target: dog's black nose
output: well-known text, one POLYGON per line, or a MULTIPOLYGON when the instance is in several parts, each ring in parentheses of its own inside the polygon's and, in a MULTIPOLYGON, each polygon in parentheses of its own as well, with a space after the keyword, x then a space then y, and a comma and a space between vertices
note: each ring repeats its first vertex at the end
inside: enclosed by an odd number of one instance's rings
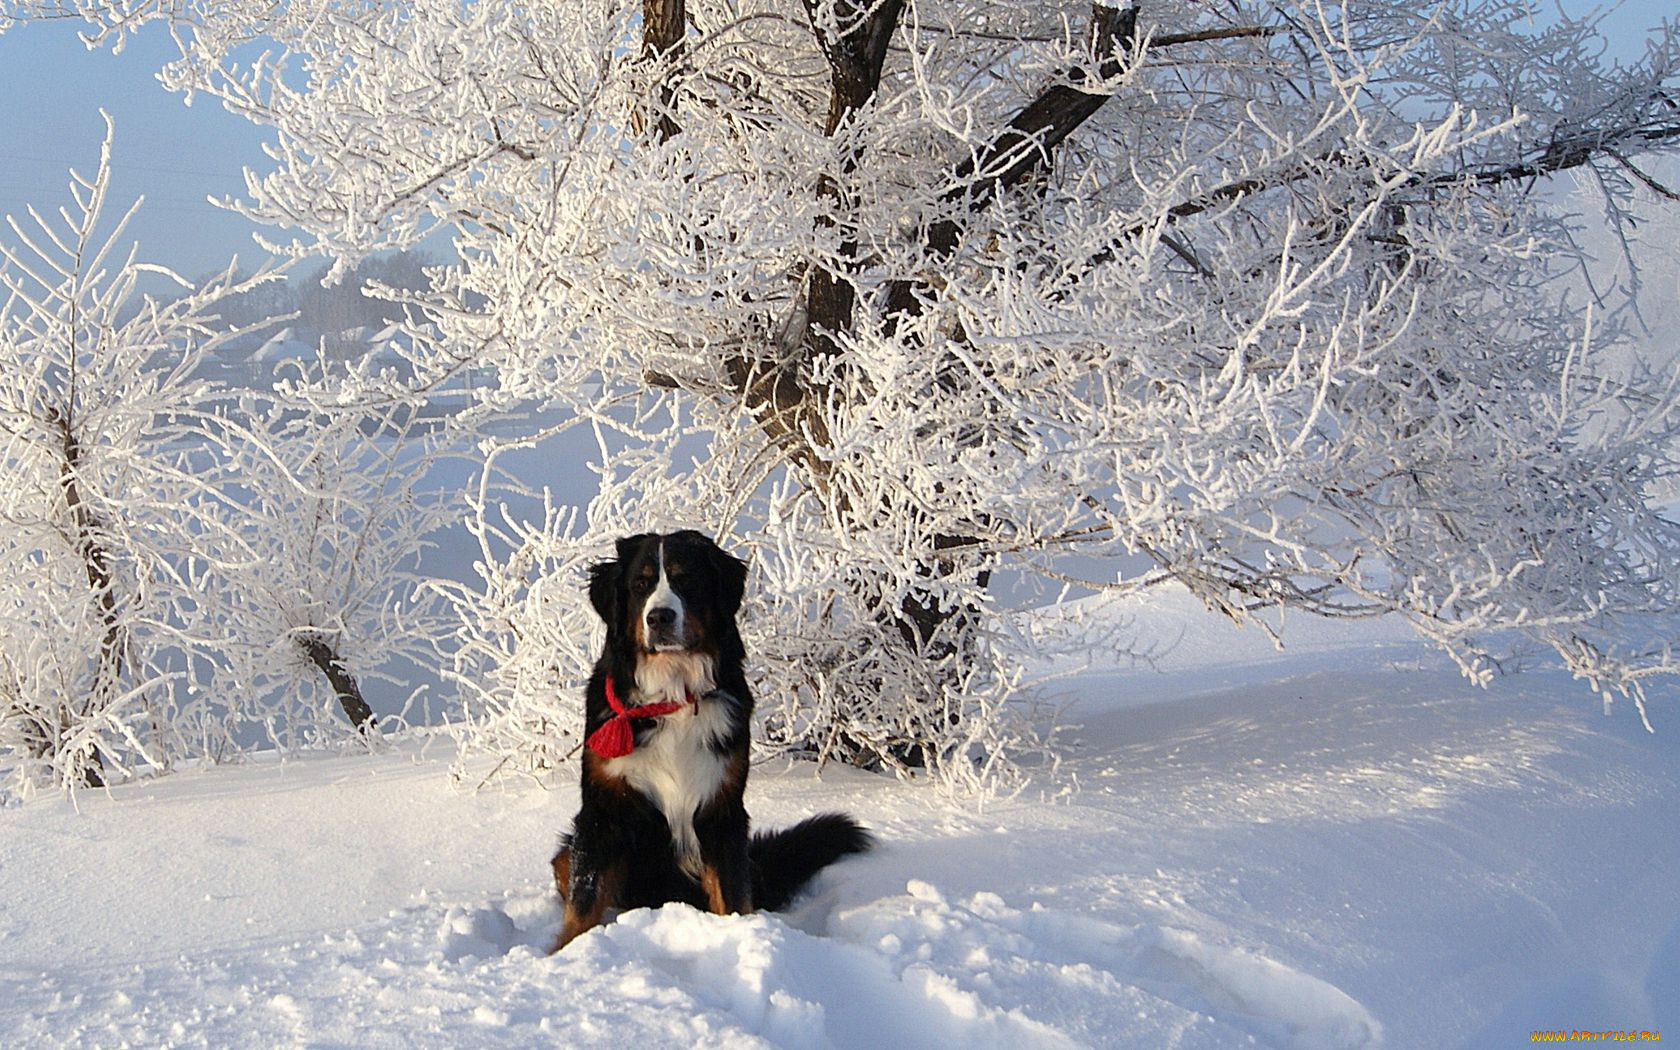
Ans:
POLYGON ((646 622, 650 628, 670 628, 675 625, 677 618, 676 610, 666 606, 654 606, 646 610, 646 622))

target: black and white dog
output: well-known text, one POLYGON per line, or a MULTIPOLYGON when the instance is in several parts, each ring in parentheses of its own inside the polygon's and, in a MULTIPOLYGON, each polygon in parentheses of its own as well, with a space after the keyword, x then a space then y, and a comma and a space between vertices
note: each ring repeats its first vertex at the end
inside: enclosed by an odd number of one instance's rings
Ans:
POLYGON ((743 796, 748 776, 752 697, 744 676, 745 651, 735 619, 744 597, 746 566, 696 531, 641 535, 618 540, 615 559, 592 566, 589 599, 607 626, 606 642, 587 687, 580 809, 552 864, 565 915, 555 950, 606 919, 608 911, 683 902, 719 915, 783 907, 823 866, 871 846, 871 836, 848 816, 824 813, 780 832, 751 836, 743 796))

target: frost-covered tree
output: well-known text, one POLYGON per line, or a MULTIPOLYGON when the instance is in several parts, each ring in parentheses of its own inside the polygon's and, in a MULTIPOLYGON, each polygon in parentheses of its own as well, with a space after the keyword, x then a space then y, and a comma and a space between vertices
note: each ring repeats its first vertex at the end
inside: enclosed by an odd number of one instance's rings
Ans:
MULTIPOLYGON (((1347 616, 1399 613, 1482 678, 1512 644, 1541 643, 1608 696, 1673 668, 1677 533, 1646 497, 1673 469, 1673 383, 1647 370, 1611 380, 1596 365, 1623 335, 1619 316, 1570 305, 1554 281, 1569 229, 1534 189, 1549 174, 1588 170, 1617 201, 1650 185, 1641 157, 1680 142, 1680 36, 1671 22, 1631 64, 1608 60, 1592 21, 1545 16, 1526 0, 1146 0, 1126 5, 965 0, 609 0, 527 5, 422 1, 388 4, 85 0, 75 6, 111 35, 167 17, 183 48, 163 77, 273 128, 272 165, 251 177, 242 209, 345 265, 447 231, 460 256, 422 303, 440 335, 414 354, 421 385, 475 368, 494 375, 488 405, 538 402, 594 424, 602 452, 600 491, 575 529, 485 526, 488 604, 521 614, 482 620, 510 667, 554 584, 619 529, 679 522, 734 535, 759 572, 752 647, 764 664, 771 743, 985 780, 1002 745, 1021 738, 1001 721, 1017 671, 1002 654, 991 586, 1003 574, 1135 589, 1174 579, 1237 619, 1273 607, 1347 616)), ((499 694, 504 714, 551 707, 551 683, 499 694)))
POLYGON ((215 302, 270 276, 238 277, 233 268, 197 287, 120 249, 132 208, 106 230, 100 224, 109 183, 110 137, 107 133, 94 177, 71 176, 72 204, 53 214, 7 218, 10 235, 0 243, 0 459, 0 775, 19 784, 97 785, 140 764, 162 768, 186 749, 181 738, 198 735, 197 710, 177 686, 193 673, 193 648, 182 630, 196 605, 204 566, 197 556, 210 524, 194 512, 204 493, 189 420, 213 391, 202 371, 218 346, 235 333, 215 327, 215 302), (148 279, 165 291, 144 291, 148 279))
POLYGON ((273 323, 228 324, 218 309, 280 276, 273 268, 240 278, 236 266, 197 287, 119 247, 138 202, 107 230, 101 223, 111 173, 109 132, 93 179, 72 174, 72 204, 52 218, 32 210, 0 244, 0 464, 0 792, 23 794, 42 784, 96 786, 144 768, 160 772, 183 758, 221 759, 256 747, 295 748, 373 736, 377 723, 364 683, 406 684, 443 634, 439 597, 414 571, 428 537, 441 525, 453 494, 434 474, 446 434, 407 402, 362 395, 380 356, 333 375, 320 363, 260 391, 231 390, 216 379, 219 351, 273 323))
POLYGON ((440 617, 439 597, 416 570, 429 538, 458 512, 435 486, 441 438, 405 404, 362 403, 354 394, 356 375, 334 377, 319 369, 281 382, 276 390, 230 399, 204 420, 202 435, 219 459, 213 481, 216 497, 204 510, 219 526, 207 544, 204 600, 196 611, 199 634, 215 641, 215 693, 242 721, 260 724, 261 738, 286 748, 319 745, 355 732, 371 739, 379 723, 363 685, 371 681, 409 691, 413 685, 399 676, 434 660, 434 646, 446 629, 440 617))

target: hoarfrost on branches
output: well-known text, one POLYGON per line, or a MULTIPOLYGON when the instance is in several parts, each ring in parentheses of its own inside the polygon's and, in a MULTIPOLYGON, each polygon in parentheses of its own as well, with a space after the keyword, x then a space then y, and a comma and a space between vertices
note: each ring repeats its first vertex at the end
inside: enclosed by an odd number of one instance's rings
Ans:
POLYGON ((374 404, 355 392, 363 376, 329 377, 322 368, 274 392, 232 391, 215 379, 218 351, 251 330, 220 323, 219 306, 281 275, 270 268, 241 278, 235 265, 199 286, 140 261, 122 237, 138 203, 107 229, 101 227, 111 171, 109 121, 95 176, 71 175, 72 205, 51 216, 32 209, 0 244, 0 515, 0 791, 25 794, 44 784, 73 789, 169 768, 185 759, 220 760, 256 747, 294 748, 350 738, 371 741, 376 725, 360 683, 390 677, 394 665, 428 656, 440 630, 436 595, 418 585, 414 562, 447 506, 421 483, 436 463, 444 437, 419 431, 413 403, 374 404))
POLYGON ((506 521, 493 494, 481 497, 484 586, 466 602, 462 672, 495 698, 486 731, 535 766, 558 757, 553 695, 582 679, 589 629, 561 598, 612 533, 674 523, 712 529, 755 560, 753 625, 770 745, 995 785, 1009 781, 1008 749, 1032 740, 1011 718, 1018 673, 999 640, 997 581, 1032 578, 1129 589, 1175 580, 1236 619, 1279 607, 1343 616, 1401 614, 1481 679, 1516 645, 1543 644, 1608 698, 1674 669, 1677 532, 1648 497, 1673 474, 1672 370, 1602 370, 1626 330, 1614 302, 1584 314, 1566 304, 1556 276, 1572 252, 1568 221, 1534 191, 1547 175, 1590 171, 1616 203, 1659 186, 1643 158, 1679 142, 1680 37, 1671 21, 1629 65, 1608 60, 1592 19, 1539 21, 1523 1, 1021 4, 984 0, 659 0, 546 5, 159 3, 136 7, 89 0, 76 6, 109 35, 167 16, 183 46, 164 78, 273 128, 273 158, 238 207, 340 263, 447 231, 459 256, 419 303, 437 332, 412 355, 420 388, 474 368, 494 376, 481 410, 535 403, 597 429, 601 488, 582 517, 554 507, 541 521, 506 521))
POLYGON ((8 296, 0 317, 0 497, 6 529, 0 535, 0 698, 0 766, 23 784, 97 785, 141 767, 164 768, 188 747, 203 699, 176 687, 195 673, 193 648, 183 634, 205 569, 196 549, 205 525, 192 511, 204 498, 193 446, 178 439, 212 389, 200 374, 209 354, 235 333, 215 330, 214 302, 269 278, 267 274, 241 279, 230 269, 197 288, 120 250, 132 208, 107 230, 99 228, 111 174, 109 132, 94 177, 71 176, 72 205, 49 217, 37 211, 7 221, 10 237, 0 242, 0 286, 8 296), (145 279, 164 281, 176 295, 166 299, 140 290, 145 279))
POLYGON ((206 508, 227 540, 208 554, 218 567, 207 576, 202 629, 217 641, 213 687, 222 703, 261 726, 261 739, 289 749, 341 740, 347 725, 371 739, 378 723, 362 689, 370 681, 407 689, 392 668, 430 664, 444 626, 437 594, 417 569, 430 537, 453 515, 432 474, 444 441, 410 404, 338 405, 351 383, 319 367, 276 393, 247 393, 224 403, 203 421, 203 438, 220 453, 214 483, 219 499, 206 508))

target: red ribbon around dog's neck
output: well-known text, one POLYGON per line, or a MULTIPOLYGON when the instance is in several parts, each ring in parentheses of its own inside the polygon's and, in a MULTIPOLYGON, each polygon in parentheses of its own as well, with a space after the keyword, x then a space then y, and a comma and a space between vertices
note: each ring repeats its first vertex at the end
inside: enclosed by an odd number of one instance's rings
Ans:
POLYGON ((669 701, 626 708, 616 693, 612 677, 608 676, 605 682, 605 696, 615 714, 587 738, 587 746, 602 758, 617 758, 630 754, 634 748, 634 736, 630 721, 635 718, 653 718, 671 714, 686 706, 685 702, 669 701))

